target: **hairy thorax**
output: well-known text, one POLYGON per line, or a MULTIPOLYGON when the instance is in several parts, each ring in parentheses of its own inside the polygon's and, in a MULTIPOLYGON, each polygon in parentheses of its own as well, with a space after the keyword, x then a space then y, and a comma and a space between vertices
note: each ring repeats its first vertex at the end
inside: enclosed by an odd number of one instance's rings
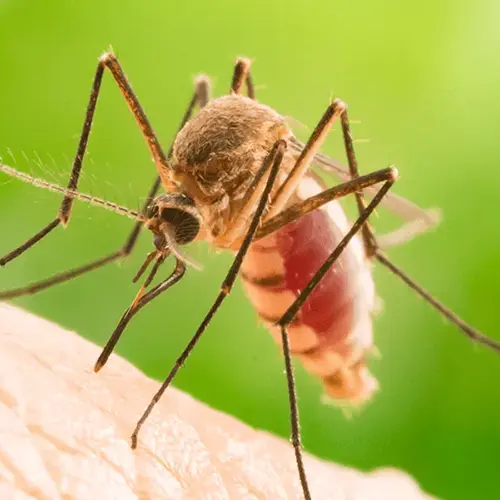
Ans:
MULTIPOLYGON (((284 118, 270 108, 240 95, 228 95, 212 101, 200 111, 198 115, 185 125, 176 138, 172 155, 173 180, 183 192, 193 198, 204 220, 205 230, 200 236, 217 246, 227 247, 231 245, 224 236, 244 204, 252 180, 278 139, 287 139, 291 134, 284 118)), ((273 191, 276 192, 277 188, 293 165, 291 153, 286 152, 281 171, 273 191)))

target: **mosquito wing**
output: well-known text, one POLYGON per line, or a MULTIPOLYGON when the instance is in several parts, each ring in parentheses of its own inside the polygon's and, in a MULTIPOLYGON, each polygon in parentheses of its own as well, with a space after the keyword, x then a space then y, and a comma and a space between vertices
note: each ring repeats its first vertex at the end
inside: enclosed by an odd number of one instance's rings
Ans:
MULTIPOLYGON (((425 232, 437 226, 441 219, 440 210, 436 208, 424 209, 420 207, 411 201, 390 191, 389 191, 381 202, 381 205, 405 221, 403 225, 391 233, 378 238, 378 243, 382 248, 386 248, 398 245, 406 242, 418 234, 425 232)), ((347 167, 340 162, 322 153, 318 153, 314 156, 313 167, 317 167, 325 172, 332 174, 343 181, 347 181, 351 179, 348 167, 347 167)), ((299 154, 306 145, 293 136, 289 142, 290 148, 299 154)), ((363 191, 370 197, 373 197, 380 188, 376 186, 367 188, 363 191)))

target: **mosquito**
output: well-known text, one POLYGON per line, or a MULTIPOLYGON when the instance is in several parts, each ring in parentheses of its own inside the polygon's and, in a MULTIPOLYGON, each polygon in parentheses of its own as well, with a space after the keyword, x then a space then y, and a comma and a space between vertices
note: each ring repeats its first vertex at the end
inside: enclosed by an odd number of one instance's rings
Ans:
POLYGON ((373 348, 372 317, 375 307, 375 294, 370 262, 379 262, 402 280, 472 340, 499 351, 500 345, 470 326, 433 297, 387 257, 383 248, 404 242, 437 223, 436 212, 423 210, 390 192, 399 174, 393 166, 364 175, 359 174, 346 106, 339 98, 331 101, 305 145, 295 138, 285 119, 270 107, 257 102, 248 58, 237 58, 229 94, 212 100, 208 77, 197 77, 193 94, 171 148, 165 153, 118 60, 111 51, 99 57, 81 134, 67 187, 62 188, 0 164, 1 171, 29 183, 61 193, 64 197, 56 217, 27 241, 0 258, 0 265, 5 266, 41 240, 59 226, 68 224, 75 199, 98 205, 134 219, 136 224, 121 248, 100 259, 24 287, 0 293, 0 299, 9 299, 38 292, 129 256, 144 225, 152 232, 154 248, 148 255, 132 281, 136 282, 151 268, 131 304, 123 314, 94 367, 96 373, 104 366, 129 322, 143 307, 182 279, 191 261, 183 254, 182 246, 201 239, 215 247, 233 252, 235 257, 212 306, 139 420, 131 437, 132 448, 136 448, 140 430, 156 404, 192 351, 239 276, 257 313, 282 347, 289 395, 291 435, 303 497, 310 499, 311 495, 303 461, 292 357, 298 357, 308 371, 321 378, 327 396, 336 401, 358 405, 371 397, 378 385, 365 364, 366 354, 373 348), (140 128, 157 169, 157 175, 140 212, 78 192, 78 184, 103 76, 106 69, 110 71, 140 128), (381 201, 406 220, 406 225, 387 236, 377 239, 368 219, 381 201), (335 120, 340 121, 348 165, 347 169, 318 151, 335 120), (355 196, 358 214, 354 224, 350 225, 337 199, 351 194, 355 196), (311 169, 313 164, 339 176, 344 182, 328 189, 311 169), (175 269, 166 279, 151 288, 152 281, 168 256, 175 258, 175 269), (161 186, 165 193, 157 195, 161 186))

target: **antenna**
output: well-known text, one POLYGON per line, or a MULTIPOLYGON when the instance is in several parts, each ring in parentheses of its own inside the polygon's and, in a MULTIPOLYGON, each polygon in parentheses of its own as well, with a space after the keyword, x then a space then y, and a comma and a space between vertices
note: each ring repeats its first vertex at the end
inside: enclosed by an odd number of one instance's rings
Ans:
POLYGON ((62 187, 58 185, 50 183, 43 179, 33 177, 6 165, 0 163, 0 171, 8 175, 25 183, 54 192, 62 194, 91 205, 103 208, 107 210, 124 216, 137 221, 146 222, 147 218, 139 212, 99 198, 97 197, 62 187))

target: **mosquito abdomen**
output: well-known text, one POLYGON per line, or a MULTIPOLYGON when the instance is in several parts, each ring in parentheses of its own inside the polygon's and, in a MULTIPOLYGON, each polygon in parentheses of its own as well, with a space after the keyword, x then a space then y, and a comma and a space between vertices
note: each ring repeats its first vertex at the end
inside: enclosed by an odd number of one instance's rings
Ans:
MULTIPOLYGON (((321 378, 328 396, 336 401, 356 404, 367 400, 377 387, 376 381, 369 373, 365 363, 365 354, 372 346, 372 316, 374 301, 374 286, 369 265, 365 257, 361 241, 356 237, 351 242, 337 262, 328 272, 306 301, 288 330, 291 350, 300 359, 307 370, 321 378)), ((331 202, 326 208, 317 210, 286 226, 251 246, 242 266, 242 277, 249 298, 260 317, 277 341, 281 342, 280 331, 274 324, 278 321, 340 241, 348 228, 347 219, 339 203, 331 202)), ((322 190, 314 178, 302 179, 298 194, 300 198, 313 195, 322 190)))

